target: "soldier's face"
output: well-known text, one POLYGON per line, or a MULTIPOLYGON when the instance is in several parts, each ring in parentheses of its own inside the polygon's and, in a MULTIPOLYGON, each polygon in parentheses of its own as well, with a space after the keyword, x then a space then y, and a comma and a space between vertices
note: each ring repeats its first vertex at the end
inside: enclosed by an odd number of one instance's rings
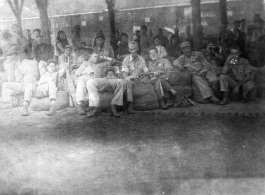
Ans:
POLYGON ((99 56, 99 55, 95 53, 93 54, 92 54, 90 58, 91 62, 96 63, 98 62, 99 56))
POLYGON ((158 55, 155 49, 151 50, 149 50, 150 57, 152 60, 156 60, 158 56, 158 55))
POLYGON ((122 36, 121 38, 123 42, 128 42, 128 37, 126 36, 122 36))
POLYGON ((65 51, 65 55, 68 56, 71 54, 72 50, 70 48, 66 48, 65 51))
POLYGON ((41 37, 37 37, 36 42, 38 43, 36 44, 41 44, 42 42, 42 38, 41 37))
POLYGON ((115 73, 112 71, 108 71, 107 76, 107 78, 115 78, 115 73))
POLYGON ((104 42, 104 39, 100 37, 98 38, 96 38, 96 43, 98 46, 102 46, 104 42))
POLYGON ((173 38, 172 41, 173 44, 176 45, 178 44, 178 39, 177 38, 173 38))
POLYGON ((60 32, 60 37, 61 39, 65 39, 65 33, 63 31, 61 34, 60 32))
POLYGON ((183 48, 182 47, 182 52, 183 52, 185 56, 190 57, 191 55, 191 51, 192 53, 191 49, 192 48, 188 46, 183 48))
POLYGON ((14 33, 18 34, 19 32, 19 27, 17 26, 13 26, 12 29, 14 33))
POLYGON ((49 73, 55 72, 56 68, 56 67, 54 63, 50 63, 47 67, 49 73))
POLYGON ((137 58, 138 56, 138 52, 137 54, 138 48, 139 47, 129 47, 129 51, 131 54, 133 58, 137 58))
POLYGON ((236 49, 231 49, 231 54, 229 54, 233 57, 238 57, 240 55, 240 51, 236 49))
POLYGON ((155 39, 154 42, 155 45, 158 46, 161 44, 159 39, 155 39))
POLYGON ((38 31, 34 31, 33 33, 35 38, 36 36, 36 38, 40 36, 40 33, 38 31))

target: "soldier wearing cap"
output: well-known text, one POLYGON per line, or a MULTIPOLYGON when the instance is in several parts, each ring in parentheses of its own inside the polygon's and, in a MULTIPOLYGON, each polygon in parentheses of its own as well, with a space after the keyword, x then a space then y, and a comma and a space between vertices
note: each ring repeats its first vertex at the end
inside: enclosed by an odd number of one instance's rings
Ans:
POLYGON ((161 39, 161 44, 165 49, 166 47, 169 43, 169 41, 167 37, 165 36, 164 36, 163 32, 163 28, 159 27, 158 30, 158 34, 153 37, 153 40, 156 40, 158 38, 160 41, 161 39))
POLYGON ((201 52, 193 51, 191 50, 191 46, 190 42, 186 41, 185 41, 181 43, 181 49, 184 54, 179 57, 178 59, 173 62, 174 67, 175 66, 181 71, 187 70, 189 74, 193 75, 192 76, 192 79, 195 84, 199 89, 202 97, 204 99, 205 103, 207 103, 211 101, 218 104, 219 100, 212 92, 212 91, 208 85, 207 79, 205 77, 210 69, 210 65, 208 61, 206 60, 201 52))
POLYGON ((111 45, 105 42, 105 37, 103 33, 101 32, 97 33, 97 34, 95 38, 95 44, 94 48, 93 48, 95 52, 99 54, 99 56, 103 57, 107 57, 114 58, 114 53, 112 48, 111 45))

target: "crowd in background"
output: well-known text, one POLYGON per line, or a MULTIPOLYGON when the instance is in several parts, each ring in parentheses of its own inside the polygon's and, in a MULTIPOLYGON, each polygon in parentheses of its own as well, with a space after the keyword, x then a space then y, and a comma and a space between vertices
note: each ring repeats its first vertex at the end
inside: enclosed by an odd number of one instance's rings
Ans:
MULTIPOLYGON (((168 38, 164 34, 164 28, 158 28, 156 36, 151 30, 149 34, 147 25, 142 25, 140 30, 134 32, 133 37, 129 37, 127 33, 117 31, 116 35, 111 36, 108 43, 104 34, 100 29, 90 45, 82 41, 80 25, 74 25, 72 37, 67 38, 65 32, 61 30, 57 33, 56 41, 53 46, 45 40, 40 29, 26 30, 22 33, 18 25, 13 25, 11 29, 4 29, 1 33, 1 48, 5 58, 4 67, 5 75, 1 78, 2 92, 2 100, 7 103, 15 93, 24 93, 24 115, 28 115, 27 107, 30 103, 31 95, 40 97, 49 96, 53 106, 56 101, 56 91, 61 88, 66 90, 64 81, 70 74, 77 92, 75 101, 79 113, 83 114, 87 113, 82 106, 85 92, 89 95, 90 107, 98 108, 98 91, 102 92, 110 90, 115 94, 112 105, 113 116, 119 116, 114 106, 123 104, 121 97, 126 92, 128 102, 133 102, 132 95, 132 87, 137 84, 142 73, 152 73, 152 81, 158 96, 161 108, 166 109, 175 104, 165 99, 167 93, 173 96, 178 92, 170 86, 176 85, 177 76, 176 71, 186 71, 192 76, 192 80, 199 89, 205 103, 227 104, 229 100, 228 96, 230 87, 235 94, 242 92, 243 101, 247 101, 247 93, 256 89, 250 78, 251 70, 250 66, 260 67, 264 65, 264 53, 265 49, 264 38, 265 33, 264 22, 256 13, 253 19, 253 24, 249 25, 245 33, 245 20, 235 20, 231 30, 227 29, 228 24, 223 25, 218 38, 218 44, 209 43, 204 40, 200 51, 193 51, 193 37, 190 24, 187 26, 185 35, 179 34, 178 30, 168 38)), ((96 109, 95 109, 87 116, 96 116, 96 109)), ((133 113, 133 107, 129 104, 128 113, 133 113)), ((51 106, 50 115, 55 114, 55 109, 51 106)))

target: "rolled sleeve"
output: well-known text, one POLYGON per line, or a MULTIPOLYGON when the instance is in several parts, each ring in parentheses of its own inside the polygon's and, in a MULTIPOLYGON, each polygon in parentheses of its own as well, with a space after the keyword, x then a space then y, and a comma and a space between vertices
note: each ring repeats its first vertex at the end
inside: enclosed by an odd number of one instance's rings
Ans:
POLYGON ((123 60, 122 65, 122 72, 124 72, 128 73, 129 71, 128 62, 129 64, 128 57, 127 57, 123 60))
POLYGON ((244 74, 246 75, 251 73, 252 72, 251 67, 248 61, 249 60, 245 60, 245 70, 244 74))
POLYGON ((173 62, 173 66, 177 67, 178 69, 183 70, 185 68, 184 65, 184 58, 185 57, 181 56, 179 58, 174 61, 173 62))

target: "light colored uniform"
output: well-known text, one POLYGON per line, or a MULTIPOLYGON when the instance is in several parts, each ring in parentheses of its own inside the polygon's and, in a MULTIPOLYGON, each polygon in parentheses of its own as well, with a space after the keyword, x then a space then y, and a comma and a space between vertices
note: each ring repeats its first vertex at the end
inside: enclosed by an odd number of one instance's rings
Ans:
MULTIPOLYGON (((140 75, 139 74, 146 72, 148 72, 148 68, 146 67, 146 63, 144 58, 139 55, 137 59, 133 59, 131 55, 129 55, 123 60, 122 67, 122 72, 124 72, 128 74, 128 76, 132 76, 136 77, 140 75)), ((126 83, 127 93, 127 99, 128 101, 133 102, 132 86, 137 83, 128 78, 126 78, 124 82, 126 83)))
POLYGON ((4 56, 6 56, 6 59, 3 66, 4 66, 5 72, 5 76, 8 82, 13 82, 16 80, 15 75, 15 71, 17 67, 21 62, 22 59, 25 58, 26 54, 23 51, 25 46, 24 43, 23 39, 18 35, 13 33, 11 33, 11 36, 9 40, 1 40, 1 46, 4 56))
POLYGON ((58 77, 58 73, 56 72, 51 73, 47 72, 45 72, 41 77, 38 83, 37 90, 36 88, 35 95, 40 95, 44 97, 48 97, 47 96, 51 99, 55 99, 56 101, 57 85, 56 87, 58 77))
POLYGON ((26 101, 30 101, 33 93, 35 89, 36 82, 37 82, 39 78, 39 74, 38 63, 34 60, 30 60, 24 59, 26 60, 23 60, 21 65, 19 65, 17 69, 16 82, 7 82, 3 83, 2 90, 2 101, 7 102, 11 102, 12 100, 12 95, 17 95, 23 93, 24 93, 24 100, 26 101))
POLYGON ((90 80, 86 83, 89 97, 89 106, 92 107, 99 107, 99 92, 110 92, 114 93, 114 96, 111 102, 112 105, 118 105, 122 106, 123 104, 123 95, 126 88, 126 84, 124 83, 123 79, 118 79, 100 78, 95 78, 90 80))
MULTIPOLYGON (((223 75, 220 75, 220 85, 221 89, 219 89, 223 92, 229 92, 229 89, 232 88, 236 87, 239 82, 243 81, 246 76, 246 75, 251 73, 251 68, 249 64, 248 60, 247 60, 243 58, 239 58, 239 61, 237 65, 234 65, 230 63, 232 59, 232 57, 228 57, 225 64, 223 68, 223 70, 228 70, 227 74, 223 75)), ((246 98, 247 94, 252 91, 256 88, 254 84, 250 79, 249 81, 244 84, 243 85, 243 97, 246 98)))
POLYGON ((111 65, 111 62, 104 62, 96 64, 93 63, 89 61, 86 61, 82 63, 80 67, 76 70, 75 75, 79 77, 77 82, 76 93, 76 102, 79 103, 85 100, 85 96, 87 92, 87 83, 90 79, 95 78, 101 78, 105 76, 105 72, 107 67, 111 65), (82 75, 83 70, 84 71, 86 71, 86 74, 82 75))
POLYGON ((160 59, 167 55, 167 53, 164 47, 160 45, 158 46, 156 46, 156 48, 158 51, 158 58, 160 59))
POLYGON ((210 69, 210 65, 201 52, 194 51, 193 50, 190 58, 187 58, 184 54, 179 57, 178 59, 173 62, 173 65, 177 67, 181 70, 184 68, 187 69, 188 73, 192 75, 192 79, 195 84, 199 89, 201 95, 203 99, 205 99, 210 97, 214 94, 213 93, 211 89, 208 85, 207 78, 200 76, 199 77, 199 72, 205 70, 207 73, 210 69))

